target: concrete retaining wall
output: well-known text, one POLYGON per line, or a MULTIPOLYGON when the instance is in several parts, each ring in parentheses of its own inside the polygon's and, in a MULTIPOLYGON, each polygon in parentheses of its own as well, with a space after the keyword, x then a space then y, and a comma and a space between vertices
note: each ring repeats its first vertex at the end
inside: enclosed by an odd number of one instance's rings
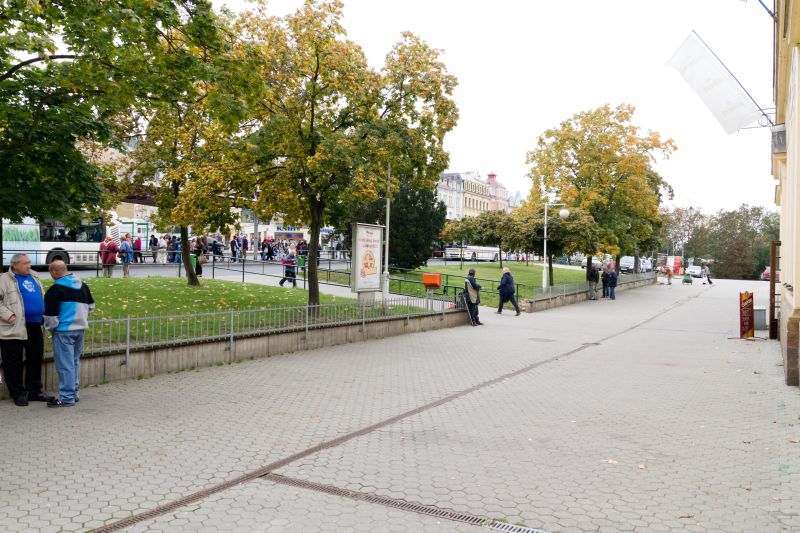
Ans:
MULTIPOLYGON (((146 377, 175 371, 235 362, 239 360, 259 358, 411 333, 447 328, 469 324, 469 317, 465 311, 449 311, 442 314, 419 317, 399 317, 364 323, 363 330, 361 324, 329 327, 309 330, 307 338, 304 331, 297 331, 235 338, 232 348, 229 340, 196 343, 190 345, 156 348, 130 352, 127 365, 124 365, 125 353, 106 355, 86 356, 81 359, 80 380, 82 387, 118 380, 146 377)), ((45 388, 49 393, 56 393, 58 381, 52 356, 45 359, 43 376, 45 388)), ((4 386, 2 395, 8 396, 4 386)))
MULTIPOLYGON (((538 300, 522 300, 519 305, 523 311, 531 313, 586 301, 588 300, 589 293, 587 290, 575 293, 568 293, 565 295, 555 295, 551 298, 538 300)), ((618 293, 622 291, 656 283, 656 277, 653 278, 632 282, 617 286, 616 291, 618 293)), ((598 287, 597 297, 602 296, 602 289, 598 287)))

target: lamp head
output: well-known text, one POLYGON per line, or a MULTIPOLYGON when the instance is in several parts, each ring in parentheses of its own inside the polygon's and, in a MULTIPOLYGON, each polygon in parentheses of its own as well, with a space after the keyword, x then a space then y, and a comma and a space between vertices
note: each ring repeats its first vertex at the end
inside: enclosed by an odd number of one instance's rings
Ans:
POLYGON ((570 213, 568 209, 564 208, 562 208, 559 212, 559 216, 561 219, 565 219, 569 217, 570 213))

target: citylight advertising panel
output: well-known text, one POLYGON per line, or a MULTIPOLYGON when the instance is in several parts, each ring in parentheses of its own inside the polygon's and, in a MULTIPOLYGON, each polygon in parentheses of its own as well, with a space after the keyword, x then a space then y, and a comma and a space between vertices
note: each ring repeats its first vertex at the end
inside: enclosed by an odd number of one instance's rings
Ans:
POLYGON ((353 229, 352 291, 357 292, 381 291, 382 248, 384 227, 380 226, 357 223, 353 229))

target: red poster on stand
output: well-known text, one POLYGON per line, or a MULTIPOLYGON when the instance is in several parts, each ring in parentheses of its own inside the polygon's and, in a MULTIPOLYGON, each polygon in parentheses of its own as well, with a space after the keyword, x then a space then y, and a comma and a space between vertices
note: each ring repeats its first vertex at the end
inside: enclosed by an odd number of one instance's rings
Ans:
POLYGON ((754 338, 754 316, 753 293, 745 291, 747 292, 740 292, 740 338, 754 338))

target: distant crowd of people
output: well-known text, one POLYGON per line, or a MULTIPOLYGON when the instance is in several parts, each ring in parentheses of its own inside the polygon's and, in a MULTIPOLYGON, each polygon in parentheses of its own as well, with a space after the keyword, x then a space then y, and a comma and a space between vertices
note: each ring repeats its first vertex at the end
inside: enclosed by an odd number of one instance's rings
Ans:
MULTIPOLYGON (((203 267, 209 260, 217 262, 222 261, 239 262, 245 259, 251 250, 251 243, 247 236, 236 236, 231 238, 227 244, 220 237, 201 237, 191 238, 189 242, 189 254, 194 256, 195 273, 199 276, 203 276, 203 267)), ((259 256, 262 261, 280 263, 284 270, 281 286, 288 280, 296 287, 296 270, 300 262, 306 263, 309 256, 309 243, 304 239, 295 240, 266 238, 256 244, 259 256)), ((103 268, 103 277, 112 277, 115 266, 121 264, 124 278, 130 277, 130 263, 145 263, 142 240, 139 236, 135 239, 128 233, 121 237, 119 245, 109 234, 99 245, 99 261, 103 268)), ((165 234, 159 236, 151 234, 147 244, 153 264, 182 263, 183 244, 181 237, 165 234)), ((342 246, 340 241, 330 243, 330 255, 332 259, 347 259, 349 254, 342 246)), ((323 248, 318 244, 317 251, 317 264, 319 264, 323 248)))

